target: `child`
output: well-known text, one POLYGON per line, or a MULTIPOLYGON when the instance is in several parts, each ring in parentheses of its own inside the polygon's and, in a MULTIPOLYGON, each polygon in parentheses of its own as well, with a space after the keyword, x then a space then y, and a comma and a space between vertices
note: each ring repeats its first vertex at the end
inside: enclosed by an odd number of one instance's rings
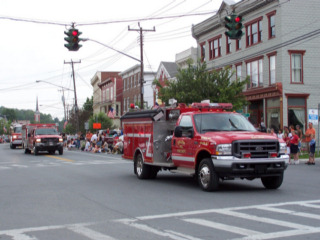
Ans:
POLYGON ((288 132, 285 132, 283 135, 283 140, 286 142, 287 146, 287 153, 290 157, 290 138, 288 136, 288 132))
POLYGON ((299 164, 298 152, 298 148, 299 138, 296 131, 293 130, 292 133, 292 137, 290 141, 290 151, 293 156, 294 160, 294 165, 299 164))
POLYGON ((315 138, 314 140, 315 135, 311 134, 311 141, 309 143, 309 147, 310 145, 309 149, 310 149, 309 156, 309 160, 310 161, 306 162, 306 164, 311 165, 315 165, 315 149, 316 145, 315 138))

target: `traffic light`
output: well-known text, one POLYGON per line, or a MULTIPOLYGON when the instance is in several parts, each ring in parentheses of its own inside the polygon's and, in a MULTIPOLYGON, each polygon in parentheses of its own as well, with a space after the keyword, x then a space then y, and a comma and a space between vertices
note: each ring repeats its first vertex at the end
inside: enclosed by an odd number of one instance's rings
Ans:
POLYGON ((77 51, 83 46, 78 43, 83 39, 80 39, 79 37, 82 33, 77 30, 79 29, 71 28, 69 30, 64 32, 67 36, 68 37, 64 38, 67 42, 64 46, 70 50, 68 51, 77 51))
POLYGON ((230 15, 225 17, 225 23, 226 21, 225 27, 229 30, 224 33, 231 39, 240 39, 244 34, 242 30, 243 26, 242 21, 243 20, 242 16, 237 15, 234 13, 233 13, 230 15))

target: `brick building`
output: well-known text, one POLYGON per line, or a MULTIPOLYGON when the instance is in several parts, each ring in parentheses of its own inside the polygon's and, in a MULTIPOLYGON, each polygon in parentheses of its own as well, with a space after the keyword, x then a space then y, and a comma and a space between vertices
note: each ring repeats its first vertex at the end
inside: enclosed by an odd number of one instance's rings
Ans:
POLYGON ((123 82, 121 76, 118 74, 121 72, 97 72, 91 80, 91 84, 93 87, 93 113, 96 114, 102 112, 108 114, 108 113, 112 107, 114 114, 114 125, 120 127, 120 117, 122 114, 123 105, 122 107, 123 82))
MULTIPOLYGON (((140 107, 141 97, 141 92, 140 79, 141 69, 139 64, 138 64, 118 74, 122 77, 123 81, 123 113, 127 112, 130 108, 130 104, 133 103, 140 107)), ((148 72, 144 71, 143 97, 144 103, 144 108, 146 109, 152 107, 154 103, 153 91, 152 87, 152 83, 155 77, 155 72, 148 72)))
POLYGON ((318 109, 319 97, 319 84, 320 68, 316 66, 320 58, 320 33, 319 24, 315 24, 320 13, 320 5, 318 0, 303 1, 299 0, 283 0, 265 1, 248 0, 239 2, 233 6, 229 6, 223 2, 216 15, 192 27, 192 33, 198 44, 198 57, 206 61, 208 70, 231 66, 235 74, 234 78, 245 79, 248 75, 251 81, 244 90, 245 95, 251 104, 244 110, 250 113, 250 121, 258 127, 262 118, 267 127, 276 129, 293 124, 298 124, 305 129, 307 126, 309 109, 318 109), (244 36, 239 40, 230 40, 225 34, 224 17, 232 12, 233 8, 237 14, 242 15, 244 20, 244 36))

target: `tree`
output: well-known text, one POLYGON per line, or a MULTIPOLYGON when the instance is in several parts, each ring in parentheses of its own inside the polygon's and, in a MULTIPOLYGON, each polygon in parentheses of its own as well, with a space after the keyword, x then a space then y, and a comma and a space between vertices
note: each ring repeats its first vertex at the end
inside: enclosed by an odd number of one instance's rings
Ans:
POLYGON ((162 86, 157 79, 153 81, 153 84, 160 88, 159 97, 163 102, 168 102, 169 98, 174 98, 179 102, 189 104, 196 102, 200 102, 203 100, 208 99, 212 102, 225 102, 232 103, 234 109, 242 109, 244 105, 248 104, 242 92, 249 79, 242 81, 239 79, 232 81, 231 80, 234 74, 228 66, 218 71, 214 70, 210 72, 207 69, 206 63, 198 61, 196 65, 192 65, 192 61, 188 61, 188 68, 184 69, 179 69, 175 80, 170 80, 165 82, 165 86, 162 86))
POLYGON ((97 131, 95 130, 97 129, 93 129, 93 123, 101 123, 101 129, 105 129, 109 128, 110 129, 114 128, 113 123, 113 122, 105 113, 101 112, 99 113, 94 115, 90 117, 89 122, 89 128, 91 132, 97 131))

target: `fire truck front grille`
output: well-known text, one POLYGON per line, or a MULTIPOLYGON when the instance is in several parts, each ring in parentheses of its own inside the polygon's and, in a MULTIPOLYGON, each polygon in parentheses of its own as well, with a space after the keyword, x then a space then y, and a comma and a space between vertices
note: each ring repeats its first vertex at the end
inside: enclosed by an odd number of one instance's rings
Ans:
POLYGON ((50 143, 48 142, 54 143, 58 143, 59 141, 59 139, 57 138, 44 138, 40 141, 43 143, 50 143))
POLYGON ((273 152, 271 153, 279 152, 279 145, 278 141, 270 140, 259 140, 241 141, 242 140, 233 142, 233 153, 235 157, 241 158, 243 154, 247 153, 251 153, 251 158, 269 158, 269 153, 273 152))

